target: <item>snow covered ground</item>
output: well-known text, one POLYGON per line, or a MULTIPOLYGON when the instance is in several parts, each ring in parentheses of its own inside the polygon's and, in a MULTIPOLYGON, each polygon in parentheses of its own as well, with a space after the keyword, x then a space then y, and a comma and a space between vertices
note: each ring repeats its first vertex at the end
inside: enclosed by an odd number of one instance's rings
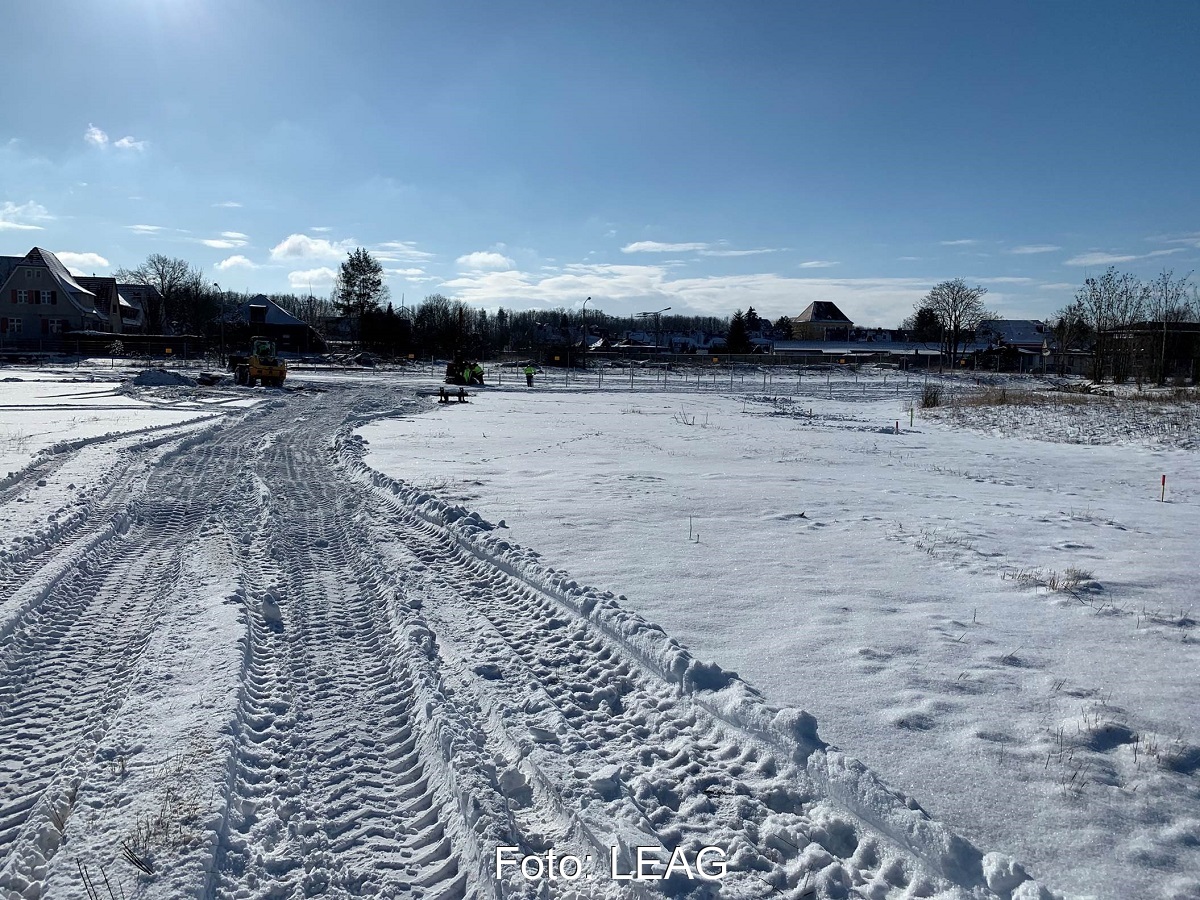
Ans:
POLYGON ((1197 456, 1160 439, 1070 445, 1050 440, 1045 409, 998 435, 986 412, 906 413, 921 381, 839 374, 602 372, 571 381, 548 374, 530 391, 511 376, 450 407, 435 403, 436 381, 420 373, 296 371, 284 390, 129 383, 100 367, 0 380, 0 434, 6 434, 0 502, 0 897, 868 897, 1194 897, 1200 894, 1200 812, 1194 626, 1197 456), (633 879, 638 849, 674 865, 670 880, 633 879), (551 854, 582 859, 579 879, 534 872, 551 854))
MULTIPOLYGON (((1013 853, 1054 887, 1105 898, 1200 895, 1200 819, 1195 560, 1200 524, 1195 505, 1200 459, 1162 439, 1161 416, 1178 417, 1178 408, 1100 401, 1067 409, 995 407, 916 411, 912 429, 906 409, 920 387, 833 381, 811 376, 809 382, 720 392, 650 387, 624 391, 490 388, 471 405, 364 427, 369 465, 429 489, 508 526, 506 534, 583 583, 609 588, 700 656, 739 672, 774 704, 801 707, 816 715, 822 738, 844 747, 972 841, 1013 853), (1167 503, 1159 503, 1161 474, 1168 475, 1167 503), (1109 446, 1056 443, 1054 437, 1109 446)), ((1190 430, 1177 434, 1180 446, 1196 447, 1195 413, 1190 430)))

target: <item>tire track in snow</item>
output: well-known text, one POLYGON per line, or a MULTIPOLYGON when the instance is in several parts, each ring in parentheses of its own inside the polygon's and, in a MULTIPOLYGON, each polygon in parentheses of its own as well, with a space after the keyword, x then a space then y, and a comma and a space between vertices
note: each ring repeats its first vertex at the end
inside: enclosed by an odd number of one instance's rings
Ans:
MULTIPOLYGON (((463 756, 469 766, 471 750, 440 696, 435 672, 414 670, 412 641, 398 645, 390 620, 391 579, 358 526, 361 489, 336 482, 327 443, 330 408, 307 429, 264 440, 253 480, 263 508, 251 528, 244 558, 250 624, 233 776, 217 871, 209 890, 211 895, 266 897, 289 893, 363 896, 463 898, 491 894, 467 835, 485 830, 487 816, 470 809, 488 790, 471 771, 455 771, 448 756, 463 756)), ((409 616, 395 630, 412 627, 415 641, 423 639, 417 623, 409 616)))
POLYGON ((204 552, 203 524, 218 519, 240 572, 247 623, 240 696, 211 841, 173 864, 172 880, 215 848, 215 865, 195 891, 209 897, 355 896, 467 898, 660 896, 684 889, 713 894, 704 883, 638 884, 601 879, 579 888, 490 877, 492 851, 500 845, 606 855, 616 845, 626 868, 634 845, 684 849, 717 843, 730 855, 721 896, 789 897, 1011 896, 1001 866, 988 869, 989 893, 979 866, 956 877, 939 866, 911 809, 903 822, 864 768, 838 764, 803 719, 766 709, 753 692, 715 667, 696 662, 658 629, 620 609, 612 595, 583 589, 486 533, 484 522, 355 466, 352 449, 335 455, 329 439, 339 428, 381 412, 362 388, 264 404, 207 442, 201 433, 148 464, 144 485, 130 471, 109 494, 131 504, 127 530, 68 542, 47 552, 0 654, 0 765, 11 765, 0 784, 0 886, 36 897, 44 884, 79 887, 70 874, 53 868, 59 834, 53 815, 67 804, 124 701, 135 666, 157 622, 156 607, 179 586, 181 557, 204 552))
MULTIPOLYGON (((29 518, 35 504, 14 524, 11 515, 6 517, 7 529, 12 536, 8 550, 0 551, 0 598, 8 598, 8 603, 0 603, 0 656, 3 652, 8 635, 72 566, 102 543, 125 530, 132 500, 158 463, 178 456, 181 452, 214 435, 220 426, 207 422, 198 427, 192 422, 148 441, 139 436, 118 447, 114 459, 113 448, 87 444, 80 450, 63 455, 54 472, 58 480, 77 480, 85 486, 75 503, 51 515, 49 524, 34 524, 29 518), (98 472, 108 473, 97 484, 86 484, 98 472)), ((20 485, 27 494, 31 491, 30 478, 20 485)), ((11 514, 13 507, 7 505, 0 508, 11 514)), ((51 475, 39 469, 38 476, 51 475)))
MULTIPOLYGON (((831 805, 794 765, 757 739, 720 722, 554 600, 513 579, 490 562, 463 552, 454 540, 429 522, 400 514, 389 521, 398 560, 411 551, 416 576, 407 588, 410 603, 418 599, 443 642, 443 653, 461 660, 460 672, 474 672, 476 689, 509 733, 508 743, 527 755, 512 761, 544 786, 541 796, 558 807, 553 814, 525 807, 531 822, 553 821, 548 834, 534 823, 522 837, 525 852, 543 853, 552 845, 561 855, 572 840, 607 867, 612 846, 625 847, 618 860, 621 872, 632 871, 632 846, 656 846, 663 861, 678 847, 693 861, 702 848, 718 843, 733 863, 725 884, 750 896, 771 896, 784 891, 815 896, 863 887, 879 897, 898 896, 915 882, 946 888, 922 866, 831 805), (582 797, 604 809, 601 820, 575 826, 582 797)), ((607 887, 614 895, 632 890, 610 881, 607 887)), ((690 879, 679 878, 674 889, 684 889, 690 879)))
POLYGON ((211 497, 219 496, 222 470, 218 456, 203 449, 187 457, 167 455, 146 482, 143 496, 132 502, 129 526, 79 553, 75 542, 58 554, 59 572, 42 591, 39 601, 20 617, 5 640, 0 657, 0 801, 0 886, 27 897, 37 896, 47 865, 61 844, 63 827, 78 789, 97 748, 128 695, 129 684, 162 610, 179 581, 182 559, 194 546, 211 497))
POLYGON ((753 689, 714 666, 697 662, 659 629, 619 607, 611 595, 584 588, 536 562, 536 556, 497 539, 479 518, 363 467, 356 437, 342 440, 342 460, 392 508, 386 530, 394 536, 393 563, 416 572, 407 588, 438 628, 447 660, 456 662, 462 682, 472 685, 492 721, 506 724, 509 745, 521 748, 523 770, 532 770, 584 838, 621 842, 621 823, 656 839, 668 852, 679 846, 693 852, 701 841, 724 845, 731 868, 724 884, 750 896, 919 896, 942 891, 947 896, 1006 897, 1020 885, 1022 897, 1050 897, 1006 856, 983 853, 922 813, 913 801, 891 791, 861 764, 819 741, 810 716, 768 708, 753 689))

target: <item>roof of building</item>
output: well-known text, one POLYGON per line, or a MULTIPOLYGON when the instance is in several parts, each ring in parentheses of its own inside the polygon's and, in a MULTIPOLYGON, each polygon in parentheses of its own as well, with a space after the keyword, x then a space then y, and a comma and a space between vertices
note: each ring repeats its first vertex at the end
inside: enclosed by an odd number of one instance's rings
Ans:
POLYGON ((21 267, 38 267, 47 269, 52 277, 63 289, 63 298, 76 308, 83 316, 94 316, 99 322, 104 319, 95 307, 96 296, 90 290, 82 286, 52 252, 35 246, 23 257, 0 257, 0 281, 6 280, 14 269, 21 267))
POLYGON ((115 302, 119 300, 116 280, 112 277, 88 276, 80 276, 75 279, 82 287, 90 292, 97 300, 102 302, 111 310, 115 302))
POLYGON ((250 311, 252 307, 265 308, 264 324, 283 326, 306 326, 302 320, 288 312, 265 296, 260 294, 239 305, 231 317, 246 322, 250 322, 250 311))
POLYGON ((998 320, 982 320, 976 330, 978 341, 983 342, 990 340, 1009 346, 1040 346, 1045 341, 1053 342, 1053 335, 1044 322, 1037 320, 998 320))
POLYGON ((793 318, 792 322, 823 324, 852 325, 852 321, 842 313, 835 303, 827 301, 814 301, 808 305, 800 315, 793 318))
POLYGON ((23 257, 0 256, 0 286, 7 280, 9 275, 15 267, 21 263, 23 257))
POLYGON ((80 285, 66 268, 52 252, 35 246, 19 264, 24 265, 43 266, 49 269, 56 279, 74 293, 90 297, 94 297, 93 293, 80 285))

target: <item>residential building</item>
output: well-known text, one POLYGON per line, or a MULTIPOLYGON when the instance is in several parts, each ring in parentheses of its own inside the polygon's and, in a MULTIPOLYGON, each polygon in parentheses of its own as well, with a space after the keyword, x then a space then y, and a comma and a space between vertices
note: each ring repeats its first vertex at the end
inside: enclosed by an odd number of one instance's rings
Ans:
POLYGON ((0 257, 0 338, 9 343, 29 343, 56 337, 67 332, 107 331, 107 320, 96 308, 96 295, 79 283, 51 251, 36 247, 23 257, 0 257))
POLYGON ((92 293, 95 299, 95 308, 105 320, 105 326, 102 330, 114 333, 122 333, 122 326, 120 300, 116 279, 111 277, 85 276, 77 276, 75 279, 80 286, 92 293))
POLYGON ((975 333, 977 343, 992 348, 1011 348, 1022 350, 1040 352, 1043 348, 1054 349, 1056 343, 1051 327, 1039 320, 1018 320, 999 319, 981 321, 975 333))
POLYGON ((163 300, 158 290, 153 286, 138 284, 119 284, 117 286, 119 300, 121 327, 121 333, 143 333, 147 331, 147 309, 152 305, 161 310, 163 305, 163 300))
POLYGON ((832 301, 814 301, 808 305, 800 315, 792 318, 793 339, 798 340, 845 341, 849 339, 853 323, 832 301))
POLYGON ((225 318, 227 328, 226 339, 227 346, 238 346, 249 341, 252 336, 266 337, 274 341, 279 351, 305 353, 325 351, 325 340, 306 323, 265 296, 260 294, 228 311, 225 318))

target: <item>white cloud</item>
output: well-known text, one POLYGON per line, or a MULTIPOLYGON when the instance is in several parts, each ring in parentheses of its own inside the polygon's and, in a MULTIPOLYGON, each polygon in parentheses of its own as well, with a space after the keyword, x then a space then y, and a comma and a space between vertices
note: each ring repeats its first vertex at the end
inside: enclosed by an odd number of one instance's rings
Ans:
POLYGON ((229 231, 223 231, 220 235, 224 238, 234 240, 248 240, 248 235, 239 232, 229 231))
POLYGON ((915 256, 902 256, 897 258, 898 261, 919 261, 923 258, 915 256))
POLYGON ((456 262, 458 266, 473 270, 490 269, 511 269, 516 265, 512 259, 494 251, 476 251, 457 258, 456 262))
POLYGON ((352 240, 333 242, 323 238, 313 238, 303 234, 291 234, 270 251, 272 259, 278 260, 295 259, 340 259, 353 250, 355 246, 352 240))
POLYGON ((233 255, 215 264, 215 268, 219 270, 224 271, 236 268, 241 268, 252 269, 259 267, 246 257, 242 255, 233 255))
POLYGON ((557 273, 498 271, 467 273, 445 282, 439 287, 464 301, 489 308, 501 306, 521 308, 571 306, 587 295, 594 298, 591 305, 612 315, 627 316, 638 311, 669 306, 681 313, 728 316, 735 307, 753 306, 763 316, 797 315, 812 300, 832 300, 857 322, 864 325, 893 326, 912 311, 913 304, 927 293, 932 282, 926 279, 906 278, 854 279, 787 277, 770 273, 730 276, 675 278, 669 268, 661 265, 612 265, 579 263, 566 265, 557 273))
POLYGON ((1116 254, 1099 251, 1094 251, 1078 255, 1065 261, 1064 265, 1081 267, 1096 266, 1103 266, 1169 255, 1183 251, 1184 248, 1174 248, 1167 250, 1157 250, 1144 254, 1116 254))
POLYGON ((156 234, 165 230, 163 226, 140 224, 125 226, 130 230, 139 234, 156 234))
POLYGON ((711 244, 699 242, 677 243, 668 243, 652 241, 640 241, 631 243, 621 248, 621 252, 625 253, 652 252, 675 252, 698 251, 710 249, 711 244))
POLYGON ((80 253, 67 251, 55 251, 55 255, 74 275, 82 275, 97 268, 106 268, 110 266, 110 262, 99 254, 91 252, 84 252, 80 253))
POLYGON ((720 248, 722 249, 706 249, 698 251, 699 255, 703 256, 718 257, 737 257, 763 254, 781 252, 783 248, 730 249, 720 248))
POLYGON ((52 220, 53 218, 44 207, 32 201, 18 205, 6 200, 0 208, 0 230, 43 230, 43 226, 36 224, 32 220, 52 220))
POLYGON ((1062 248, 1056 245, 1042 244, 1037 245, 1029 245, 1013 247, 1009 252, 1013 254, 1024 255, 1045 253, 1058 251, 1062 248))
POLYGON ((206 246, 216 249, 231 249, 241 247, 246 245, 248 241, 237 239, 220 238, 222 239, 201 239, 199 242, 206 246))
POLYGON ((423 262, 434 258, 435 254, 418 249, 413 241, 387 241, 370 248, 372 253, 378 260, 394 262, 404 261, 411 262, 423 262))
POLYGON ((333 230, 328 226, 312 226, 309 230, 319 233, 327 233, 333 230))
POLYGON ((94 125, 90 123, 84 135, 85 141, 93 145, 102 147, 107 145, 109 139, 106 133, 94 125))
POLYGON ((1155 239, 1167 243, 1173 243, 1184 244, 1191 247, 1200 248, 1200 231, 1194 233, 1186 234, 1176 237, 1167 237, 1155 239))
POLYGON ((289 285, 294 289, 312 290, 332 287, 336 279, 336 272, 328 267, 321 267, 313 269, 289 272, 288 277, 289 285))
POLYGON ((956 240, 941 241, 940 244, 944 246, 959 246, 972 245, 978 243, 978 240, 974 239, 958 239, 956 240))
POLYGON ((1028 277, 1006 276, 989 277, 971 276, 967 276, 965 280, 982 283, 1007 284, 1025 284, 1032 283, 1033 279, 1028 277))
POLYGON ((728 242, 723 240, 716 242, 668 242, 646 241, 633 242, 621 248, 621 252, 629 254, 638 253, 694 252, 701 256, 718 257, 738 257, 781 252, 781 248, 763 248, 737 249, 729 247, 728 242))
POLYGON ((383 271, 387 276, 403 277, 409 280, 417 280, 417 276, 423 276, 427 273, 421 268, 384 268, 383 271))
POLYGON ((146 148, 147 142, 143 140, 136 140, 128 135, 116 141, 114 146, 123 150, 132 150, 140 152, 146 148))
POLYGON ((218 208, 241 208, 243 204, 236 201, 222 201, 224 202, 215 203, 211 206, 218 208))
POLYGON ((806 261, 799 264, 799 268, 827 268, 839 265, 840 263, 835 261, 819 260, 812 260, 810 261, 806 261))

